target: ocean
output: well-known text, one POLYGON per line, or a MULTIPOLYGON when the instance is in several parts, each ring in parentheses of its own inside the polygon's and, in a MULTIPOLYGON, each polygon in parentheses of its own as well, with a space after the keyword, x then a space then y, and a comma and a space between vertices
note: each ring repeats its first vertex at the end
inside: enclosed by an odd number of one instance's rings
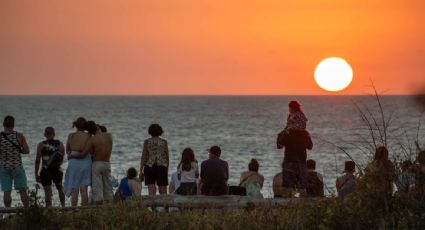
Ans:
MULTIPOLYGON (((16 120, 16 130, 24 134, 30 147, 30 154, 22 156, 24 167, 26 171, 30 190, 35 188, 34 165, 37 144, 42 141, 45 126, 53 126, 56 130, 56 138, 65 143, 68 134, 74 131, 71 126, 73 121, 80 116, 106 126, 113 136, 114 144, 111 161, 112 175, 119 179, 125 176, 126 170, 130 167, 139 168, 143 140, 149 137, 147 130, 150 124, 159 123, 165 131, 163 135, 169 142, 170 154, 169 174, 175 171, 182 151, 186 146, 194 149, 198 162, 207 159, 207 150, 210 146, 219 145, 222 149, 222 159, 228 161, 230 168, 230 185, 238 185, 241 172, 247 170, 250 158, 256 158, 260 164, 260 172, 265 178, 265 183, 262 191, 265 197, 272 197, 271 183, 274 175, 280 171, 284 151, 276 149, 276 134, 284 128, 288 111, 287 105, 290 100, 299 100, 309 120, 307 128, 313 137, 314 147, 308 154, 308 158, 316 160, 317 171, 324 175, 327 196, 335 193, 335 179, 343 170, 344 161, 349 159, 346 153, 352 156, 363 168, 372 155, 368 142, 372 139, 355 105, 367 106, 377 118, 376 122, 382 125, 376 100, 370 96, 0 96, 0 116, 13 115, 16 120)), ((382 101, 385 117, 392 118, 388 131, 388 144, 393 158, 414 157, 414 140, 418 137, 424 143, 425 129, 418 128, 421 118, 421 109, 415 105, 412 96, 382 96, 382 101)), ((20 203, 17 192, 13 192, 13 205, 20 203)), ((54 192, 54 203, 58 204, 58 197, 54 192)), ((143 185, 143 194, 147 194, 147 187, 143 185)), ((66 159, 62 167, 66 171, 67 165, 66 159)))

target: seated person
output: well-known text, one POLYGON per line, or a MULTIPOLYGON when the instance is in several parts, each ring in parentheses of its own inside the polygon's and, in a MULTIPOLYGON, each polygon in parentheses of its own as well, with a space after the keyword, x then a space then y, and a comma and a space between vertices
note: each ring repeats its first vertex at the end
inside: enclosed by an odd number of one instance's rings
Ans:
POLYGON ((176 190, 176 194, 183 195, 197 195, 197 181, 199 177, 199 169, 197 160, 196 160, 194 151, 190 148, 185 148, 182 153, 181 161, 178 166, 177 173, 178 178, 180 181, 180 187, 176 190))
MULTIPOLYGON (((282 198, 291 196, 292 192, 292 190, 290 191, 288 191, 288 189, 284 187, 283 186, 283 172, 281 171, 275 175, 272 182, 272 186, 274 198, 282 198)), ((281 167, 283 168, 283 163, 282 161, 281 167)))
POLYGON ((134 168, 129 168, 127 171, 127 177, 124 177, 121 181, 119 185, 118 190, 121 195, 122 199, 135 198, 140 198, 141 196, 141 184, 138 178, 137 177, 138 173, 136 169, 134 168))
POLYGON ((246 195, 251 197, 258 198, 263 198, 263 195, 261 194, 261 190, 263 186, 264 182, 264 177, 260 174, 258 172, 259 168, 259 164, 257 160, 255 159, 251 159, 251 161, 248 166, 249 171, 244 172, 241 174, 240 181, 240 186, 245 187, 246 191, 246 195))
POLYGON ((316 163, 314 160, 310 159, 307 162, 306 186, 306 190, 307 196, 312 197, 323 197, 324 195, 324 187, 323 178, 321 174, 315 171, 316 167, 316 163))
POLYGON ((372 162, 367 165, 363 179, 365 179, 366 183, 373 185, 374 186, 370 186, 370 190, 379 194, 387 196, 391 196, 393 192, 393 185, 395 177, 395 168, 393 164, 389 159, 389 152, 386 146, 382 145, 376 148, 374 158, 372 162))
POLYGON ((229 172, 228 163, 225 161, 220 159, 221 153, 221 148, 218 146, 214 146, 209 149, 209 159, 202 162, 201 167, 201 171, 200 175, 202 184, 201 189, 202 195, 208 195, 212 196, 225 195, 228 193, 228 184, 229 172))
POLYGON ((344 175, 341 176, 337 178, 336 183, 336 187, 338 194, 338 198, 343 198, 350 193, 354 191, 357 185, 357 179, 355 175, 354 176, 355 170, 355 162, 353 161, 345 161, 344 175))

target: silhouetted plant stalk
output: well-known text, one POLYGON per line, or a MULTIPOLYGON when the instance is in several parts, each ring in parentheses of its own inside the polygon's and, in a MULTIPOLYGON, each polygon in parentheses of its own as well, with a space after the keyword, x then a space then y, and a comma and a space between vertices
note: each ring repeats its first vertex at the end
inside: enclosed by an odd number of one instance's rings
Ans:
MULTIPOLYGON (((398 169, 403 160, 414 158, 420 147, 420 142, 421 120, 425 112, 422 113, 416 128, 416 134, 413 140, 411 135, 406 131, 405 127, 393 127, 393 123, 395 120, 394 112, 387 112, 378 91, 373 82, 372 81, 371 86, 373 92, 372 97, 375 103, 375 109, 371 109, 370 105, 353 102, 354 106, 358 112, 364 126, 355 128, 353 134, 354 140, 346 141, 342 141, 342 144, 338 144, 324 139, 320 137, 316 136, 314 138, 331 145, 350 159, 355 162, 356 167, 361 175, 364 174, 363 169, 365 169, 353 155, 350 150, 354 149, 359 151, 363 154, 371 161, 376 149, 380 145, 384 145, 389 149, 392 154, 394 162, 398 169)), ((335 154, 335 165, 337 165, 337 159, 335 154)), ((337 167, 334 172, 339 173, 337 167)))
MULTIPOLYGON (((388 146, 388 131, 391 126, 393 119, 393 113, 390 113, 387 118, 385 110, 384 112, 384 107, 379 94, 373 82, 370 83, 374 93, 373 96, 375 100, 378 110, 377 116, 367 105, 361 105, 354 102, 354 105, 359 113, 359 114, 367 129, 373 144, 368 143, 368 146, 372 147, 371 152, 373 152, 375 148, 379 145, 383 145, 388 146)), ((366 139, 362 138, 363 141, 366 141, 366 139)))

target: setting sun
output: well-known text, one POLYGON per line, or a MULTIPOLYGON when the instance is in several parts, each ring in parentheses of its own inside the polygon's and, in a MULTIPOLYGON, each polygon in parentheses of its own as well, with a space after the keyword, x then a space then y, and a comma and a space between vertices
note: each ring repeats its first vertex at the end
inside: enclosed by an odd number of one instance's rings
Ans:
POLYGON ((314 73, 314 77, 316 82, 322 89, 333 92, 340 91, 344 89, 349 86, 353 78, 353 72, 351 67, 344 59, 336 57, 331 57, 323 60, 318 64, 316 68, 314 73))

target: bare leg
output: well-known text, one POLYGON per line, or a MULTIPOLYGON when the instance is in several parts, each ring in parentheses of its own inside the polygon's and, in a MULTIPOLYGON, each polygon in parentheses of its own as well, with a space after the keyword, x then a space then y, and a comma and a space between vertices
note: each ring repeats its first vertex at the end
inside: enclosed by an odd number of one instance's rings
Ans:
POLYGON ((28 195, 26 190, 22 190, 19 192, 20 196, 20 197, 24 207, 26 208, 29 207, 29 202, 28 195))
POLYGON ((81 205, 83 206, 87 206, 88 204, 88 187, 86 186, 84 187, 80 187, 81 201, 81 205))
POLYGON ((62 184, 56 184, 56 186, 58 193, 61 205, 61 207, 65 207, 65 195, 64 193, 62 184))
POLYGON ((167 193, 167 187, 165 186, 158 186, 159 194, 164 195, 168 194, 167 193))
POLYGON ((71 205, 72 207, 76 207, 78 202, 79 189, 72 189, 71 194, 71 205))
POLYGON ((11 192, 4 192, 4 198, 3 196, 4 205, 6 208, 11 207, 11 203, 12 201, 11 196, 11 192))
POLYGON ((148 193, 151 197, 152 196, 156 195, 156 188, 155 184, 149 184, 148 187, 148 193))
POLYGON ((45 198, 45 203, 46 207, 51 207, 52 205, 52 191, 51 186, 44 186, 45 198))

